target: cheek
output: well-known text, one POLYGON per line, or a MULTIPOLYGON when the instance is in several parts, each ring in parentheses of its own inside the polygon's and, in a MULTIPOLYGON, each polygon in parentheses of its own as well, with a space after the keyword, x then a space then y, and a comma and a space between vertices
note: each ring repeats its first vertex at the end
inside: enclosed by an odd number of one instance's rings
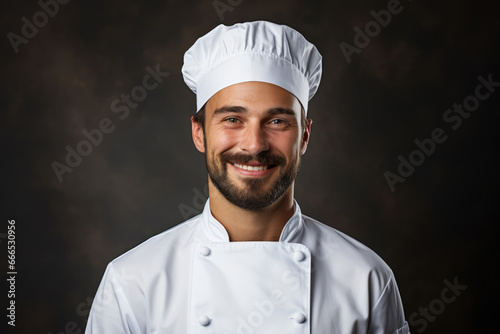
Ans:
POLYGON ((237 141, 238 137, 236 132, 226 131, 215 131, 211 134, 207 134, 207 145, 212 151, 217 152, 223 152, 237 145, 237 141))
POLYGON ((289 157, 289 159, 293 159, 293 157, 299 155, 300 151, 300 143, 297 138, 297 136, 291 134, 287 136, 274 136, 271 140, 272 146, 277 150, 289 157))

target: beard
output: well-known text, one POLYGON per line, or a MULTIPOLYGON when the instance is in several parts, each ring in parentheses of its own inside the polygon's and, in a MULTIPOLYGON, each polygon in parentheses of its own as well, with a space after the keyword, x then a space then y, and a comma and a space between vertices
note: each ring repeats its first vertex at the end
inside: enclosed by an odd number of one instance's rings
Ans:
POLYGON ((264 151, 255 156, 251 155, 237 154, 232 154, 228 152, 221 153, 219 159, 209 159, 208 154, 206 156, 206 164, 208 173, 212 182, 219 191, 229 202, 243 209, 251 211, 258 211, 264 209, 278 200, 294 181, 300 168, 300 157, 298 163, 292 162, 287 165, 286 160, 284 156, 269 153, 264 151), (269 168, 283 167, 279 174, 277 179, 270 186, 267 178, 257 178, 249 177, 242 179, 243 185, 241 188, 228 178, 227 163, 233 163, 244 164, 253 159, 262 164, 270 165, 269 168))

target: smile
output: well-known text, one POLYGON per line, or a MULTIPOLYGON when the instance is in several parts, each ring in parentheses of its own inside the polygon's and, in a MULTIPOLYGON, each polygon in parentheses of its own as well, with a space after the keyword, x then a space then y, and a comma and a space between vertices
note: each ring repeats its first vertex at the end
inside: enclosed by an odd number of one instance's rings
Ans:
POLYGON ((233 165, 238 168, 245 170, 252 171, 261 171, 269 169, 269 166, 267 165, 259 166, 255 166, 243 165, 234 163, 233 165))

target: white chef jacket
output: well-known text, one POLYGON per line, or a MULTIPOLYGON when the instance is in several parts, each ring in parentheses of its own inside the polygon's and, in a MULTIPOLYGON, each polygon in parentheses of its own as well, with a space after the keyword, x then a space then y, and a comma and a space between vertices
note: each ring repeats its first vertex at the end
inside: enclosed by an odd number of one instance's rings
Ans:
POLYGON ((295 201, 295 212, 284 227, 278 242, 230 242, 225 228, 213 217, 207 200, 203 213, 153 237, 114 260, 108 265, 92 305, 85 334, 157 333, 174 334, 279 334, 409 334, 399 293, 393 273, 381 258, 361 243, 334 229, 302 214, 299 206, 295 201))

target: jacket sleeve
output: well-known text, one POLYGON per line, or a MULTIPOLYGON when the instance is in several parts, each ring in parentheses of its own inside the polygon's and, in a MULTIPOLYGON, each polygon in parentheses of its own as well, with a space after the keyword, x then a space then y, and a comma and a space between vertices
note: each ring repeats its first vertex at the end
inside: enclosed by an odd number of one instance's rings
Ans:
POLYGON ((128 300, 123 290, 124 280, 114 269, 111 262, 107 267, 104 275, 102 279, 95 297, 93 301, 86 328, 85 334, 107 334, 114 333, 119 334, 141 334, 141 331, 128 300))
POLYGON ((408 324, 405 320, 404 316, 404 312, 401 299, 398 288, 393 275, 392 274, 382 293, 371 312, 368 331, 369 334, 410 334, 408 324))

